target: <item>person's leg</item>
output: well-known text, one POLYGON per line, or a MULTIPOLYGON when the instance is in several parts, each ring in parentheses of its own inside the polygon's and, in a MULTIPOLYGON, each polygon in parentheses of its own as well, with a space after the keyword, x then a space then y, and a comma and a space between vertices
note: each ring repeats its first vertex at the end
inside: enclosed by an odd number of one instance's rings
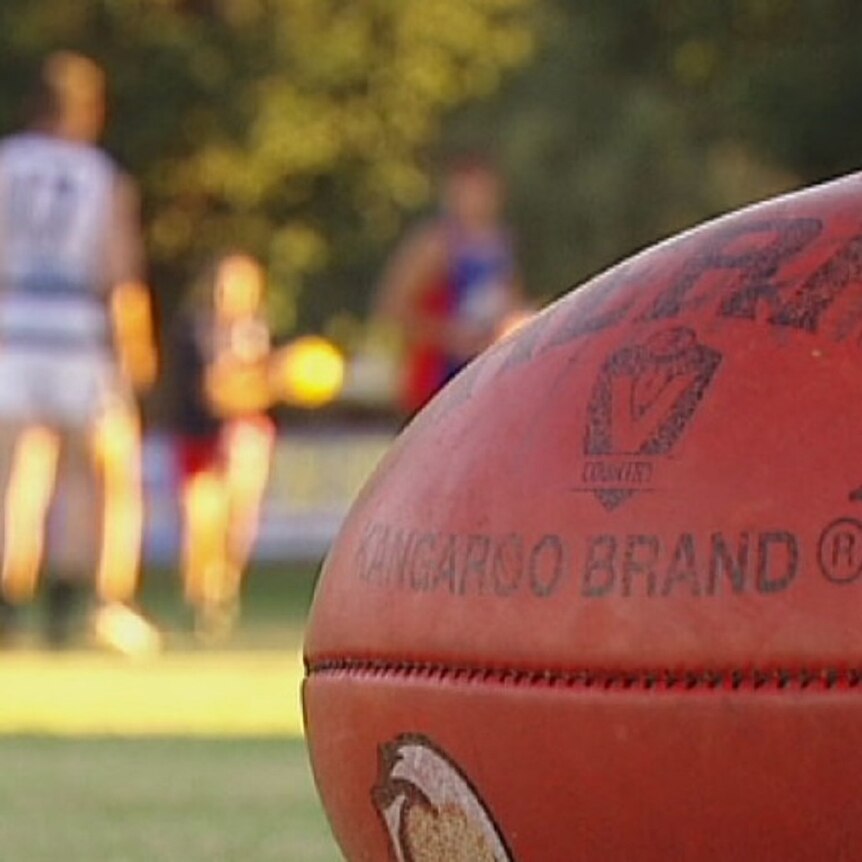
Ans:
MULTIPOLYGON (((14 555, 12 548, 19 524, 15 524, 10 530, 10 522, 15 521, 15 513, 19 511, 14 499, 20 495, 14 491, 11 480, 14 472, 16 447, 20 437, 22 428, 19 422, 3 418, 0 422, 0 548, 2 548, 2 567, 0 567, 0 642, 8 640, 12 635, 16 624, 17 606, 32 595, 35 578, 29 572, 26 585, 21 578, 13 579, 7 575, 14 568, 10 562, 10 554, 14 555)), ((42 534, 43 528, 41 524, 38 532, 42 534)))
POLYGON ((44 549, 46 516, 54 490, 59 450, 59 439, 57 434, 45 426, 20 427, 7 424, 0 436, 0 485, 3 489, 3 556, 1 573, 3 598, 12 605, 28 603, 34 598, 44 549))
POLYGON ((161 634, 134 606, 139 581, 143 527, 143 502, 141 432, 136 410, 129 399, 116 398, 94 425, 91 443, 96 473, 101 479, 103 516, 97 560, 95 589, 98 606, 92 620, 94 636, 102 646, 129 656, 151 655, 161 650, 161 634))
POLYGON ((97 426, 94 439, 95 453, 104 480, 104 528, 102 532, 96 583, 97 597, 102 604, 121 603, 128 605, 133 603, 138 586, 143 524, 143 495, 141 469, 141 444, 140 429, 136 413, 131 405, 119 405, 106 413, 97 426))
POLYGON ((8 636, 15 626, 17 606, 30 600, 35 592, 45 532, 44 515, 52 491, 56 456, 56 440, 39 424, 38 367, 31 354, 6 348, 0 355, 0 549, 2 553, 0 564, 0 637, 8 636))
POLYGON ((216 433, 203 436, 188 436, 179 438, 177 452, 181 485, 182 529, 181 569, 185 601, 193 611, 196 633, 204 639, 218 638, 223 628, 220 617, 227 562, 228 501, 226 489, 220 437, 216 433))
POLYGON ((273 424, 265 415, 237 421, 227 428, 226 480, 229 508, 226 579, 223 591, 227 602, 234 605, 238 602, 242 578, 251 556, 258 535, 261 507, 269 476, 275 436, 273 424))
POLYGON ((219 471, 212 469, 199 472, 186 479, 183 490, 183 532, 182 565, 185 599, 194 611, 196 631, 203 637, 217 636, 221 627, 217 620, 218 610, 222 605, 225 580, 228 510, 224 479, 219 471))
POLYGON ((47 639, 52 646, 63 646, 69 639, 78 600, 91 584, 96 570, 102 528, 103 496, 102 479, 93 455, 91 435, 86 428, 74 428, 63 431, 58 468, 59 509, 54 525, 55 529, 51 549, 51 579, 48 586, 47 603, 47 639))

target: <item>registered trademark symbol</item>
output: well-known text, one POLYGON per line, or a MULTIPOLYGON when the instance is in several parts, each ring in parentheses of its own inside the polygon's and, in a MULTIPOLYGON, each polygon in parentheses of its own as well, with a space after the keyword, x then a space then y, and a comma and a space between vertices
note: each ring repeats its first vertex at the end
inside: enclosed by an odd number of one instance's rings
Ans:
POLYGON ((862 575, 862 522, 852 518, 840 518, 828 525, 821 534, 818 546, 818 562, 822 573, 829 581, 839 584, 851 583, 862 575))

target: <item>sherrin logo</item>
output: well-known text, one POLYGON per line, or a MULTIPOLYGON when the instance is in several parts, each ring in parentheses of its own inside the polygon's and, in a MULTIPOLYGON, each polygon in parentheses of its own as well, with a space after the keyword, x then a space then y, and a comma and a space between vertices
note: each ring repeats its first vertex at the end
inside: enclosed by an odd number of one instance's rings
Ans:
POLYGON ((653 334, 643 342, 627 345, 613 353, 604 363, 593 387, 588 407, 588 417, 584 443, 583 490, 591 491, 607 510, 612 511, 636 493, 654 489, 657 462, 670 454, 698 407, 722 359, 719 352, 699 342, 694 331, 686 327, 671 327, 653 334))
POLYGON ((388 834, 393 857, 396 862, 515 862, 491 814, 464 773, 436 744, 424 736, 408 734, 380 746, 378 780, 372 791, 372 799, 388 834))

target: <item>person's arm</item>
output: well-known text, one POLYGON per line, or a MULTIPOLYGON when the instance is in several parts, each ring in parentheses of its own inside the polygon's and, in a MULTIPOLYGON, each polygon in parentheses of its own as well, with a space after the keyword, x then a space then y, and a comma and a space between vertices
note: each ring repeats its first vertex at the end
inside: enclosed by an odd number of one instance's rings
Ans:
POLYGON ((396 250, 387 264, 377 293, 376 312, 380 317, 393 321, 403 330, 408 341, 437 344, 441 341, 444 320, 438 316, 433 316, 423 309, 423 300, 427 292, 437 286, 445 275, 446 268, 445 245, 440 231, 435 226, 426 226, 413 232, 396 250))
POLYGON ((144 257, 138 192, 132 180, 127 176, 119 175, 115 184, 112 214, 112 235, 109 247, 109 277, 111 285, 110 305, 115 338, 122 368, 136 389, 146 389, 154 382, 157 372, 157 359, 150 292, 143 278, 144 257))

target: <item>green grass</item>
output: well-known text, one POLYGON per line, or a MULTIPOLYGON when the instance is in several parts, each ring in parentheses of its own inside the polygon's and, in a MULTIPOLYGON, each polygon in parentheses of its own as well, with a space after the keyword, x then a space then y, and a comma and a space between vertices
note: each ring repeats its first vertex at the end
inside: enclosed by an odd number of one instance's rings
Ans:
MULTIPOLYGON (((246 648, 258 645, 268 649, 281 645, 292 647, 301 642, 301 633, 311 600, 318 568, 312 565, 286 567, 256 565, 250 571, 243 581, 240 624, 236 632, 233 645, 239 648, 246 648)), ((191 628, 191 615, 181 601, 178 577, 173 573, 162 570, 149 571, 143 579, 140 599, 143 608, 150 616, 180 639, 191 628)))
MULTIPOLYGON (((266 862, 339 862, 342 858, 335 845, 315 793, 302 740, 284 738, 148 738, 0 735, 0 859, 21 862, 266 862)), ((307 566, 289 570, 257 567, 245 582, 241 625, 219 651, 297 651, 314 583, 315 567, 307 566)), ((207 650, 193 638, 190 616, 181 601, 178 580, 172 572, 149 572, 142 583, 141 606, 165 633, 169 653, 186 655, 207 650)), ((36 605, 22 619, 22 647, 38 647, 42 610, 36 605)), ((41 660, 53 671, 61 672, 75 656, 56 658, 46 653, 41 660)), ((6 665, 34 661, 32 652, 7 658, 6 665)))
POLYGON ((64 740, 40 737, 0 737, 0 845, 3 859, 36 862, 261 862, 334 862, 341 860, 315 795, 302 741, 281 740, 122 739, 64 740))

